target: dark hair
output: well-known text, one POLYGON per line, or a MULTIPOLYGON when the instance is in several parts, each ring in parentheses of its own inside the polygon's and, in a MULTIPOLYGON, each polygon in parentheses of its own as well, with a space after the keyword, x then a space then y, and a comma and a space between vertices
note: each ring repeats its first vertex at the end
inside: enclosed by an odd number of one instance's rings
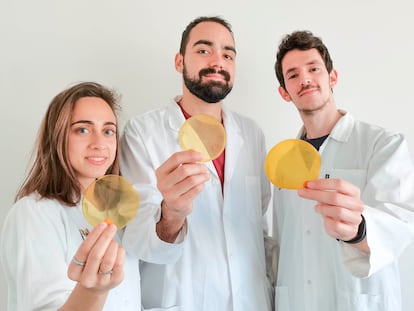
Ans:
POLYGON ((185 52, 186 46, 189 40, 189 36, 192 29, 199 24, 203 22, 213 22, 218 23, 222 25, 227 28, 228 31, 233 35, 232 31, 231 26, 227 21, 220 17, 216 16, 202 16, 195 19, 189 23, 183 32, 182 35, 180 46, 180 51, 179 49, 180 54, 184 56, 185 52))
POLYGON ((287 35, 282 39, 280 44, 278 50, 276 58, 275 67, 276 76, 281 86, 285 89, 285 83, 283 75, 282 65, 282 61, 284 57, 289 51, 297 49, 302 51, 309 50, 314 48, 318 51, 321 56, 323 60, 328 73, 332 72, 333 67, 333 63, 330 56, 329 51, 320 38, 313 35, 312 32, 304 30, 306 31, 296 31, 291 33, 287 35))
MULTIPOLYGON (((84 82, 75 85, 61 92, 53 98, 44 117, 39 130, 34 152, 36 156, 27 176, 17 193, 16 200, 17 200, 36 191, 42 198, 48 198, 55 199, 64 204, 70 206, 74 206, 79 202, 81 195, 81 188, 75 173, 70 163, 67 150, 68 139, 73 111, 76 103, 80 99, 84 97, 97 97, 103 99, 110 107, 117 118, 117 112, 120 108, 118 101, 119 97, 115 92, 97 83, 91 82, 84 82)), ((118 155, 118 148, 114 162, 108 169, 107 174, 119 174, 118 155)), ((118 145, 119 139, 119 135, 117 130, 116 140, 118 145)))

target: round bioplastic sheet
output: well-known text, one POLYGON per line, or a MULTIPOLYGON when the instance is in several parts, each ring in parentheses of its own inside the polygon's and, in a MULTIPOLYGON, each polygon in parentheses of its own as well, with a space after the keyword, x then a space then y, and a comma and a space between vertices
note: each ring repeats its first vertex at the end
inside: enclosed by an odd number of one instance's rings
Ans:
POLYGON ((191 117, 184 122, 179 131, 179 144, 183 150, 187 150, 191 149, 200 152, 204 155, 203 162, 213 160, 219 156, 224 150, 226 143, 226 134, 223 125, 216 119, 208 115, 200 114, 191 117))
POLYGON ((298 139, 288 139, 276 144, 268 153, 265 162, 265 171, 267 176, 271 183, 280 188, 289 189, 299 189, 304 187, 304 183, 309 180, 318 179, 320 172, 321 158, 318 152, 312 145, 305 141, 298 139))
POLYGON ((116 225, 118 229, 123 228, 128 222, 134 218, 138 210, 139 204, 139 196, 137 192, 127 180, 121 176, 117 175, 105 175, 89 185, 85 192, 82 202, 82 207, 83 213, 87 221, 93 226, 98 224, 108 218, 116 225))

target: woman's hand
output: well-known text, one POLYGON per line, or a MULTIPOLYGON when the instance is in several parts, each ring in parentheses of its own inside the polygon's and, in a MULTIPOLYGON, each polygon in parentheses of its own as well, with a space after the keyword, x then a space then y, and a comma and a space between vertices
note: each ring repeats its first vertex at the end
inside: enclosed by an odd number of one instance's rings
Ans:
POLYGON ((68 275, 71 280, 77 281, 79 285, 89 289, 101 290, 105 291, 115 287, 123 280, 124 274, 123 268, 125 253, 124 249, 117 244, 113 239, 117 229, 115 225, 102 222, 95 227, 88 235, 75 254, 68 268, 68 275))

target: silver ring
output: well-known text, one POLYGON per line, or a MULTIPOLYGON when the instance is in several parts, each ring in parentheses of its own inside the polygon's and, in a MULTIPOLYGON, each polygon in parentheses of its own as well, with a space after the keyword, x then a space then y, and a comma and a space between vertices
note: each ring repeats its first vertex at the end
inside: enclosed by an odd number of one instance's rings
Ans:
POLYGON ((79 266, 83 266, 81 267, 85 266, 86 262, 82 262, 76 259, 75 255, 72 259, 72 261, 75 265, 79 266))
POLYGON ((99 274, 106 275, 111 275, 113 273, 112 269, 106 272, 102 272, 104 271, 99 270, 99 274))

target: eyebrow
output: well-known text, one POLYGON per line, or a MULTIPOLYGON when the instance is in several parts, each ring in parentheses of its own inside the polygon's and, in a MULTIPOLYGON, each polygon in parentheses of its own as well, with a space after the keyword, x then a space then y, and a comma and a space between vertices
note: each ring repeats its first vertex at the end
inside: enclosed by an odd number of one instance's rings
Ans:
MULTIPOLYGON (((208 40, 202 40, 204 39, 196 41, 193 45, 193 47, 199 45, 203 45, 212 46, 214 45, 213 42, 212 42, 208 40)), ((236 55, 236 49, 232 46, 224 46, 224 49, 227 50, 234 52, 236 55)))
MULTIPOLYGON (((80 120, 76 121, 72 123, 71 122, 71 126, 78 124, 88 124, 93 125, 93 122, 89 120, 80 120)), ((105 125, 111 125, 116 126, 116 124, 114 122, 108 121, 103 124, 105 125)))

